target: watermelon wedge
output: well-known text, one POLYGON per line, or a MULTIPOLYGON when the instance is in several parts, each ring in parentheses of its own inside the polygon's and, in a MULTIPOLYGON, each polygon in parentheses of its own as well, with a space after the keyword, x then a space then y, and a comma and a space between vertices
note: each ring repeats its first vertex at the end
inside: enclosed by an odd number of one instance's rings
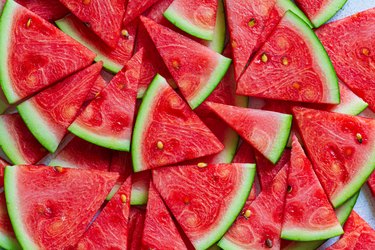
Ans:
POLYGON ((246 67, 246 65, 252 54, 258 50, 277 25, 287 10, 291 10, 305 21, 306 23, 310 24, 308 19, 301 10, 299 10, 293 2, 289 0, 271 0, 267 1, 251 0, 225 0, 225 5, 230 36, 230 41, 234 56, 235 75, 237 80, 239 79, 246 67))
POLYGON ((132 141, 132 155, 134 172, 137 172, 162 166, 169 165, 196 158, 220 152, 223 148, 222 144, 182 99, 168 84, 164 78, 157 74, 147 91, 139 110, 134 129, 132 141))
POLYGON ((93 171, 36 166, 20 166, 6 167, 5 174, 5 191, 8 211, 16 236, 23 249, 64 249, 74 246, 85 231, 92 218, 99 209, 118 177, 117 174, 98 171, 93 171), (26 198, 28 202, 23 202, 26 198))
POLYGON ((3 151, 12 163, 17 164, 34 164, 38 162, 48 154, 48 152, 34 137, 28 129, 26 125, 23 121, 19 114, 11 114, 7 115, 0 115, 0 145, 3 151))
POLYGON ((374 197, 375 197, 375 172, 373 172, 370 176, 368 180, 368 185, 374 197))
POLYGON ((375 128, 375 120, 366 118, 297 107, 294 107, 293 112, 308 152, 316 173, 332 204, 337 208, 357 192, 375 168, 375 135, 373 132, 375 128))
POLYGON ((320 26, 326 22, 330 19, 344 6, 347 1, 348 0, 316 0, 312 1, 308 0, 296 0, 296 4, 303 10, 316 28, 320 26))
POLYGON ((290 240, 305 241, 321 240, 331 238, 343 234, 343 231, 331 205, 312 167, 311 163, 305 154, 295 135, 292 140, 292 149, 288 177, 288 192, 286 199, 285 209, 282 229, 281 238, 290 240))
POLYGON ((327 51, 336 70, 337 74, 348 87, 356 94, 369 104, 370 108, 375 112, 375 73, 373 61, 373 56, 375 49, 375 45, 373 41, 375 40, 375 7, 365 11, 335 22, 330 23, 319 28, 316 33, 327 51))
MULTIPOLYGON (((310 241, 303 242, 301 241, 292 241, 282 240, 281 249, 284 250, 314 250, 320 247, 325 241, 326 240, 310 241)), ((341 225, 343 225, 347 220, 353 209, 354 205, 355 205, 359 195, 359 193, 355 195, 347 201, 341 206, 336 209, 335 210, 336 215, 341 225)))
POLYGON ((110 47, 115 48, 118 44, 121 34, 122 18, 125 11, 126 0, 113 0, 109 1, 93 0, 84 1, 80 0, 58 0, 63 4, 77 17, 89 27, 98 37, 110 47))
POLYGON ((270 186, 263 190, 251 204, 243 209, 243 214, 240 215, 223 238, 219 241, 218 245, 224 249, 264 249, 268 248, 273 249, 280 249, 280 237, 287 184, 287 169, 283 168, 277 175, 270 186))
POLYGON ((0 21, 0 32, 3 36, 0 40, 0 50, 2 51, 0 59, 0 80, 1 86, 8 101, 12 104, 39 91, 51 84, 91 64, 96 55, 66 35, 45 20, 13 1, 9 0, 5 6, 0 21))
POLYGON ((107 149, 103 148, 87 142, 75 136, 51 161, 49 164, 51 166, 62 166, 71 168, 75 168, 91 170, 95 170, 108 171, 110 166, 111 158, 111 151, 107 149))
POLYGON ((22 5, 39 16, 47 20, 51 21, 56 20, 63 17, 69 13, 69 10, 57 0, 16 0, 16 2, 22 5))
POLYGON ((126 26, 122 31, 125 35, 120 36, 118 43, 115 48, 111 48, 103 42, 83 23, 79 19, 72 15, 68 15, 61 19, 56 21, 56 25, 64 32, 86 47, 97 54, 95 61, 102 61, 104 68, 114 73, 118 73, 132 56, 134 47, 135 38, 137 30, 137 26, 138 22, 133 22, 126 26))
POLYGON ((129 177, 120 188, 116 194, 112 198, 89 227, 77 244, 77 249, 96 249, 99 245, 101 249, 127 249, 128 241, 128 225, 130 209, 131 176, 129 177))
POLYGON ((164 62, 179 88, 182 94, 189 104, 193 109, 197 108, 211 93, 216 87, 224 76, 230 65, 231 60, 192 40, 163 26, 158 24, 150 19, 141 16, 141 21, 147 30, 164 62))
POLYGON ((196 165, 160 168, 153 171, 153 181, 157 190, 193 245, 197 249, 206 249, 219 240, 229 228, 236 218, 245 202, 250 192, 255 173, 255 164, 226 164, 208 165, 204 167, 200 167, 196 165))
POLYGON ((289 10, 284 16, 272 34, 263 46, 256 54, 248 67, 238 82, 237 90, 237 94, 244 95, 281 100, 286 100, 300 102, 326 103, 335 104, 340 103, 340 98, 337 78, 329 58, 319 40, 307 24, 301 19, 289 10))
POLYGON ((45 148, 51 152, 55 152, 59 144, 67 132, 69 125, 73 122, 91 89, 98 77, 103 63, 97 63, 67 78, 62 81, 38 94, 17 106, 17 109, 21 116, 32 133, 36 138, 45 148))
POLYGON ((206 40, 211 40, 213 39, 216 21, 216 17, 218 5, 218 0, 207 0, 204 1, 200 0, 194 0, 187 2, 183 0, 174 0, 172 3, 164 13, 165 18, 185 32, 196 37, 206 40))
POLYGON ((214 112, 230 126, 245 140, 274 164, 279 160, 288 140, 293 116, 269 111, 263 111, 220 104, 209 102, 207 104, 211 109, 214 112))
POLYGON ((180 249, 180 250, 187 249, 164 203, 159 194, 152 183, 151 183, 149 191, 146 216, 145 221, 142 242, 142 249, 163 249, 167 250, 180 249))
POLYGON ((70 132, 85 140, 100 146, 121 151, 129 151, 132 132, 136 101, 138 83, 139 79, 143 55, 143 50, 140 50, 126 65, 96 97, 74 121, 68 128, 70 132))
POLYGON ((161 0, 128 0, 126 9, 123 21, 124 26, 125 25, 129 23, 135 19, 148 9, 154 4, 161 0))
POLYGON ((133 181, 132 186, 131 205, 144 205, 147 203, 148 197, 148 192, 150 184, 151 176, 151 171, 141 171, 143 172, 134 173, 132 177, 133 181))
POLYGON ((144 209, 137 207, 133 207, 133 205, 130 209, 129 221, 128 228, 128 248, 126 249, 133 250, 137 250, 141 249, 142 245, 142 236, 144 227, 145 217, 146 212, 144 209))

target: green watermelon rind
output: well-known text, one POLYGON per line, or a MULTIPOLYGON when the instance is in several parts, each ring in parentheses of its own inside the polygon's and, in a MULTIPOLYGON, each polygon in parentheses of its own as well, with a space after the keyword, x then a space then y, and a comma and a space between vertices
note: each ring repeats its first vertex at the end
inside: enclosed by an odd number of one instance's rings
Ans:
POLYGON ((147 204, 148 196, 148 190, 146 189, 142 190, 140 189, 136 189, 132 187, 131 192, 131 197, 130 204, 133 205, 143 205, 147 204))
POLYGON ((210 41, 212 40, 214 36, 214 32, 213 30, 201 28, 197 26, 192 24, 185 19, 183 17, 178 11, 178 10, 174 9, 173 6, 169 6, 167 10, 163 13, 164 17, 174 25, 189 34, 196 37, 201 39, 210 41))
POLYGON ((206 249, 208 248, 220 240, 228 230, 235 220, 240 213, 250 193, 252 186, 254 182, 255 172, 255 164, 241 164, 243 171, 243 180, 242 184, 237 191, 236 196, 232 200, 230 204, 226 209, 226 213, 222 217, 221 223, 208 234, 210 235, 206 235, 199 240, 197 240, 193 243, 196 249, 206 249))
POLYGON ((312 20, 311 21, 313 24, 316 29, 325 23, 330 19, 346 4, 347 0, 331 0, 331 4, 327 7, 318 15, 312 20))
POLYGON ((340 104, 340 95, 337 75, 330 59, 324 47, 315 33, 303 20, 291 11, 287 11, 284 17, 288 19, 289 21, 293 23, 294 27, 298 29, 300 34, 304 36, 309 43, 313 50, 315 54, 312 54, 313 60, 318 61, 321 66, 320 69, 323 72, 327 79, 326 83, 330 93, 329 100, 330 104, 340 104))
POLYGON ((15 238, 10 235, 8 235, 2 232, 0 232, 0 248, 7 249, 16 250, 20 250, 22 249, 18 242, 15 238))
POLYGON ((16 237, 23 249, 39 249, 39 246, 34 242, 32 238, 29 234, 22 220, 21 212, 18 204, 23 202, 19 199, 20 197, 17 192, 17 166, 9 166, 5 168, 4 182, 5 192, 7 207, 9 215, 16 237))
POLYGON ((367 103, 361 98, 357 96, 355 97, 357 98, 353 99, 345 105, 343 105, 341 104, 336 107, 332 109, 330 109, 331 112, 335 112, 345 114, 353 115, 357 115, 364 111, 368 106, 368 103, 367 103))
POLYGON ((39 112, 31 102, 32 101, 28 100, 17 106, 17 110, 30 131, 43 147, 44 146, 49 152, 54 153, 58 147, 60 142, 53 133, 48 125, 41 116, 39 112))
MULTIPOLYGON (((335 210, 336 215, 341 225, 345 223, 354 207, 358 198, 359 194, 359 192, 358 192, 341 206, 335 210)), ((319 240, 317 241, 310 241, 300 242, 296 241, 286 247, 282 248, 282 250, 314 250, 320 247, 325 241, 326 240, 319 240)))
POLYGON ((27 164, 26 160, 24 158, 18 149, 14 139, 7 129, 7 125, 5 123, 1 118, 0 121, 0 146, 5 154, 13 164, 27 164))
POLYGON ((275 165, 281 157, 284 150, 289 140, 290 135, 291 131, 293 116, 288 114, 279 114, 283 117, 279 131, 277 134, 278 136, 275 138, 272 150, 271 151, 272 153, 268 155, 265 155, 267 159, 271 161, 275 165))
POLYGON ((67 21, 68 16, 56 21, 55 22, 58 28, 78 42, 92 51, 97 55, 94 60, 97 62, 102 61, 103 63, 103 67, 109 71, 113 73, 118 73, 123 67, 123 65, 114 61, 110 58, 104 55, 92 45, 88 42, 78 33, 76 29, 70 25, 69 26, 69 21, 67 21))
POLYGON ((304 228, 296 228, 285 230, 287 229, 283 229, 281 234, 281 238, 283 239, 295 241, 309 241, 324 240, 341 235, 345 232, 343 230, 340 225, 336 225, 332 227, 327 229, 307 230, 304 228))
POLYGON ((277 6, 286 12, 289 10, 291 11, 299 17, 311 28, 313 28, 313 25, 309 19, 302 10, 298 8, 298 7, 293 1, 289 0, 277 0, 277 6))
POLYGON ((115 136, 107 136, 96 133, 85 128, 81 126, 77 123, 73 122, 68 128, 69 131, 73 134, 81 138, 82 139, 94 144, 102 147, 120 151, 125 151, 129 152, 130 148, 130 140, 128 139, 120 139, 115 136))
POLYGON ((218 0, 218 6, 216 22, 214 33, 212 41, 208 41, 208 47, 217 52, 218 53, 222 53, 224 49, 225 46, 226 30, 225 14, 224 9, 223 0, 218 0))
POLYGON ((0 55, 0 81, 1 87, 9 103, 12 104, 19 100, 20 96, 16 94, 14 87, 12 86, 12 82, 11 78, 9 74, 8 62, 10 41, 12 29, 13 22, 12 21, 14 13, 19 6, 19 5, 12 1, 6 1, 0 20, 0 32, 1 36, 0 41, 0 51, 3 51, 0 55))
POLYGON ((206 84, 205 84, 204 88, 199 91, 196 92, 198 93, 189 100, 187 100, 191 108, 194 109, 198 107, 214 90, 220 82, 225 75, 229 68, 232 61, 232 60, 223 56, 219 54, 218 63, 214 71, 212 72, 210 77, 206 84))
POLYGON ((131 152, 134 172, 138 172, 146 170, 148 168, 144 168, 145 164, 146 163, 142 163, 143 158, 140 152, 141 148, 141 143, 140 143, 142 136, 142 132, 144 131, 147 120, 150 112, 153 107, 151 104, 154 100, 155 96, 157 96, 159 92, 159 88, 162 83, 167 81, 163 77, 157 74, 154 78, 150 84, 143 97, 142 102, 139 108, 138 114, 136 118, 132 139, 131 146, 131 152))

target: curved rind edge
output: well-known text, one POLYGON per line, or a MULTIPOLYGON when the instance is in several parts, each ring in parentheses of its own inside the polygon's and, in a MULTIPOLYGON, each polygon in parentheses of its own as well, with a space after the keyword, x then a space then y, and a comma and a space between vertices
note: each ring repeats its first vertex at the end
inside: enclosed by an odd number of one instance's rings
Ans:
POLYGON ((344 232, 341 226, 342 225, 335 225, 335 226, 324 230, 318 229, 320 230, 312 231, 306 230, 303 228, 296 228, 287 230, 283 228, 282 232, 281 233, 281 238, 286 240, 299 241, 311 241, 324 240, 338 236, 343 234, 344 232))
POLYGON ((221 54, 223 52, 225 45, 226 31, 226 27, 225 14, 223 0, 218 0, 218 6, 216 23, 214 31, 213 40, 208 42, 208 47, 217 52, 221 54))
POLYGON ((11 236, 3 233, 4 232, 0 232, 0 247, 6 249, 16 250, 20 250, 22 249, 17 240, 11 236))
POLYGON ((283 116, 285 116, 284 117, 281 124, 277 138, 275 140, 276 143, 273 144, 273 148, 271 151, 272 153, 267 157, 274 165, 278 162, 281 157, 288 142, 290 136, 292 124, 293 116, 288 114, 279 114, 283 116))
POLYGON ((13 164, 27 164, 27 163, 17 148, 15 144, 14 146, 14 141, 10 135, 9 131, 7 130, 6 125, 2 119, 0 119, 0 146, 5 154, 13 164))
POLYGON ((313 25, 309 19, 305 14, 293 1, 289 0, 278 0, 277 3, 278 7, 282 8, 286 13, 289 9, 291 11, 299 17, 311 28, 313 28, 313 25))
POLYGON ((324 11, 323 11, 312 20, 311 21, 316 29, 317 28, 318 28, 329 20, 346 4, 347 0, 331 0, 331 4, 330 4, 324 8, 324 11))
POLYGON ((148 191, 147 189, 143 190, 137 189, 132 188, 131 191, 131 195, 130 204, 133 205, 143 205, 147 204, 148 196, 148 191))

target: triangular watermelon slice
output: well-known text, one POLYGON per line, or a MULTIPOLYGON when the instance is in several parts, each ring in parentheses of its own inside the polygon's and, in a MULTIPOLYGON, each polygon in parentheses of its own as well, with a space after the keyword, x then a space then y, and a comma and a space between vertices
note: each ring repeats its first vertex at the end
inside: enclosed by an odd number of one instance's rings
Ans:
POLYGON ((2 52, 0 59, 0 83, 5 95, 10 103, 14 103, 37 92, 51 84, 62 79, 68 75, 91 64, 95 57, 95 54, 66 35, 45 20, 13 1, 9 0, 5 6, 0 21, 0 32, 2 35, 0 41, 0 48, 2 52))
POLYGON ((0 115, 0 145, 2 149, 5 154, 13 164, 34 164, 40 161, 44 157, 49 153, 35 138, 31 133, 22 119, 19 114, 10 114, 6 115, 0 115))
POLYGON ((220 104, 209 102, 207 104, 214 112, 237 132, 245 140, 272 162, 276 163, 279 159, 285 147, 289 137, 292 120, 292 116, 290 115, 268 111, 264 111, 220 104))
POLYGON ((181 237, 162 199, 152 183, 150 185, 148 200, 146 216, 145 221, 142 242, 142 249, 166 249, 167 246, 173 245, 173 249, 187 249, 184 242, 181 237))
POLYGON ((99 209, 106 197, 118 178, 118 174, 106 172, 71 169, 56 168, 44 166, 20 166, 6 167, 5 174, 5 191, 8 211, 16 236, 23 249, 66 249, 74 246, 85 231, 92 218, 99 209))
POLYGON ((120 37, 117 45, 115 48, 111 48, 99 39, 94 32, 93 32, 83 23, 76 17, 72 15, 68 15, 63 18, 55 22, 58 27, 64 32, 97 54, 95 61, 102 61, 104 68, 114 73, 118 73, 132 56, 136 34, 137 30, 138 22, 133 22, 128 25, 122 29, 121 33, 123 33, 120 37))
POLYGON ((128 1, 124 17, 123 21, 124 25, 128 24, 129 23, 139 16, 145 11, 152 6, 152 5, 161 0, 128 0, 128 1))
POLYGON ((283 168, 277 175, 273 181, 273 183, 263 190, 251 204, 243 209, 243 214, 239 216, 232 226, 218 244, 222 249, 280 249, 280 237, 287 184, 287 168, 283 168))
POLYGON ((202 166, 193 165, 183 166, 175 166, 157 169, 153 171, 153 181, 157 190, 193 245, 197 249, 206 249, 219 240, 229 228, 240 212, 250 192, 255 173, 255 164, 237 164, 222 164, 202 166))
POLYGON ((134 129, 132 141, 132 154, 134 171, 137 172, 162 166, 169 165, 204 156, 217 153, 223 150, 223 146, 220 142, 214 135, 176 92, 171 88, 163 77, 157 74, 147 91, 139 110, 134 129))
POLYGON ((328 53, 336 70, 337 74, 343 82, 351 88, 353 92, 362 98, 368 103, 370 108, 375 112, 375 73, 373 61, 373 56, 375 49, 373 41, 375 40, 375 8, 372 8, 341 20, 324 25, 316 31, 318 36, 328 53))
POLYGON ((348 0, 317 0, 313 1, 309 0, 296 0, 296 4, 304 11, 315 27, 319 27, 333 17, 344 5, 347 1, 348 0))
POLYGON ((272 34, 266 42, 256 54, 247 69, 239 80, 237 88, 237 94, 281 100, 286 100, 300 102, 325 103, 335 104, 339 103, 340 99, 337 77, 327 54, 319 40, 311 29, 305 22, 292 12, 288 11, 284 16, 272 34))
POLYGON ((51 152, 55 152, 59 144, 67 132, 69 125, 73 122, 91 89, 98 77, 103 63, 97 63, 67 78, 62 81, 38 94, 17 106, 17 109, 28 127, 32 133, 36 138, 45 148, 51 152))
POLYGON ((100 146, 116 150, 125 151, 129 151, 132 132, 136 101, 137 91, 143 55, 143 50, 140 50, 111 81, 96 97, 74 121, 68 128, 70 132, 83 139, 100 146))
POLYGON ((196 37, 206 40, 211 40, 213 39, 216 21, 216 17, 218 5, 218 0, 194 0, 187 2, 184 0, 174 0, 173 2, 164 13, 165 18, 185 32, 196 37))
POLYGON ((163 26, 158 24, 150 19, 141 17, 142 22, 147 30, 164 62, 184 97, 193 109, 197 107, 207 98, 216 87, 224 76, 230 65, 231 60, 192 40, 163 26))
POLYGON ((342 249, 340 250, 369 249, 373 249, 375 246, 375 230, 371 228, 371 226, 365 221, 353 210, 344 226, 345 234, 334 244, 325 250, 335 250, 342 249))
POLYGON ((115 48, 118 44, 119 39, 121 34, 122 18, 124 14, 125 10, 126 0, 113 0, 109 1, 93 0, 58 0, 62 3, 77 17, 83 22, 87 24, 88 27, 98 35, 104 43, 105 42, 109 47, 115 48))
POLYGON ((356 193, 373 171, 375 167, 375 133, 375 120, 366 118, 297 107, 294 107, 293 112, 308 152, 316 173, 331 202, 335 207, 339 206, 356 193))
POLYGON ((129 177, 106 205, 95 220, 81 238, 77 245, 77 249, 96 249, 99 245, 101 249, 127 249, 128 241, 128 224, 130 209, 131 178, 129 177))
POLYGON ((234 54, 234 62, 236 79, 239 79, 242 73, 245 69, 249 59, 253 53, 257 51, 271 33, 287 10, 291 10, 309 24, 308 18, 298 8, 291 0, 270 0, 266 1, 258 0, 225 0, 225 5, 227 16, 231 44, 234 54))
POLYGON ((87 142, 77 137, 75 137, 53 158, 49 164, 51 166, 62 166, 71 168, 75 168, 91 170, 95 170, 108 171, 110 166, 111 158, 111 152, 109 149, 103 148, 87 142))
POLYGON ((327 239, 343 234, 343 231, 332 207, 312 167, 311 163, 305 154, 295 135, 292 140, 292 149, 288 177, 288 192, 286 199, 285 209, 281 237, 284 239, 302 241, 309 241, 327 239))
POLYGON ((146 212, 144 208, 131 206, 130 211, 128 228, 128 248, 126 249, 133 250, 137 250, 141 249, 142 245, 142 237, 145 219, 146 212))
POLYGON ((45 19, 51 21, 56 20, 63 17, 69 13, 69 10, 57 0, 16 0, 16 2, 22 5, 36 14, 45 19))

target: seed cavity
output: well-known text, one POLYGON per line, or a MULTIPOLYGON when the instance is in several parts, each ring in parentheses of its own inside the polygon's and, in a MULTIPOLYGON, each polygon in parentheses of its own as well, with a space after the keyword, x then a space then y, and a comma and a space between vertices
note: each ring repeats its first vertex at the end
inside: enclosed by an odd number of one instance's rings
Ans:
POLYGON ((196 165, 200 168, 204 168, 208 166, 208 164, 203 162, 201 162, 196 165))
POLYGON ((164 145, 162 141, 158 141, 157 143, 157 147, 159 150, 163 150, 164 149, 164 145))
POLYGON ((120 198, 121 198, 122 203, 126 203, 127 201, 127 196, 125 194, 121 194, 120 198))
POLYGON ((255 18, 251 18, 249 22, 248 21, 248 26, 252 28, 253 27, 256 25, 256 21, 255 18))
POLYGON ((268 61, 268 55, 267 57, 266 53, 263 53, 261 56, 261 60, 264 64, 265 63, 268 61))
POLYGON ((124 28, 121 32, 121 33, 125 38, 129 38, 129 34, 127 30, 125 29, 124 28))
POLYGON ((267 238, 269 239, 266 239, 265 244, 268 248, 272 248, 273 247, 273 243, 271 239, 267 238))
POLYGON ((367 48, 362 48, 362 51, 361 51, 363 55, 368 56, 370 55, 370 50, 367 48))
POLYGON ((360 143, 364 142, 363 141, 363 138, 361 134, 359 133, 357 133, 356 136, 357 141, 360 143))
POLYGON ((251 212, 248 208, 244 213, 244 217, 247 219, 251 216, 251 212))
POLYGON ((28 29, 31 25, 32 20, 33 19, 29 18, 26 24, 26 26, 28 29))
POLYGON ((285 66, 287 66, 289 63, 288 59, 285 57, 283 57, 282 60, 282 64, 285 66))

